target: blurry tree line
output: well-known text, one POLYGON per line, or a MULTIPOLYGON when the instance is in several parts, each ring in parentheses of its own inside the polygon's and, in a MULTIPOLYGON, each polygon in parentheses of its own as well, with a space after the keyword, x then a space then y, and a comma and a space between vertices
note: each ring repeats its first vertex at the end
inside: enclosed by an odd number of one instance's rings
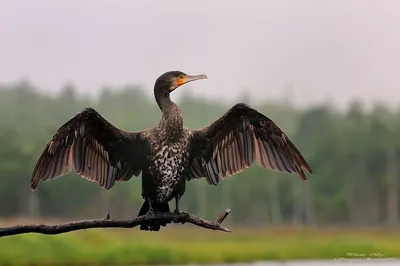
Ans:
MULTIPOLYGON (((386 108, 384 104, 377 104, 370 111, 366 111, 361 103, 353 102, 345 111, 340 111, 327 104, 300 110, 294 109, 288 101, 279 103, 266 101, 262 104, 252 105, 277 123, 294 142, 309 162, 314 172, 307 184, 295 175, 263 170, 254 166, 232 177, 228 177, 217 186, 209 186, 205 180, 190 180, 180 208, 207 218, 214 218, 225 208, 233 209, 231 221, 240 224, 293 224, 322 225, 329 224, 398 226, 399 215, 400 137, 400 113, 386 108)), ((113 218, 127 218, 136 216, 142 203, 141 192, 141 178, 132 177, 129 182, 119 182, 109 191, 103 190, 96 184, 85 180, 72 173, 52 181, 43 182, 34 193, 30 188, 30 177, 35 163, 46 144, 61 125, 85 107, 92 106, 116 126, 128 130, 138 130, 154 126, 158 123, 161 114, 152 96, 145 93, 143 89, 133 86, 119 89, 103 88, 98 99, 78 95, 72 84, 65 85, 60 95, 51 97, 40 93, 30 83, 22 81, 13 85, 0 86, 0 217, 16 217, 99 218, 109 212, 113 218)), ((179 102, 184 114, 185 127, 199 128, 211 123, 231 107, 222 100, 207 101, 185 94, 179 102)))

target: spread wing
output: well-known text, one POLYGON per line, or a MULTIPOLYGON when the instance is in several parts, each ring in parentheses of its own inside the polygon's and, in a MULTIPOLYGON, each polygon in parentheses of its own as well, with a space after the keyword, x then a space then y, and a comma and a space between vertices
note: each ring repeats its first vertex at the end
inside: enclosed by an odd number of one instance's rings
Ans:
POLYGON ((275 123, 264 115, 244 104, 240 103, 234 106, 220 118, 208 126, 202 129, 193 131, 191 135, 190 146, 190 161, 187 171, 187 178, 189 179, 205 177, 210 184, 217 185, 219 182, 219 176, 233 175, 244 170, 255 162, 261 167, 282 172, 297 173, 303 180, 307 180, 304 170, 312 174, 312 170, 302 155, 296 147, 275 123))
POLYGON ((60 127, 53 137, 47 144, 38 161, 34 169, 31 180, 31 188, 36 190, 40 181, 54 179, 64 175, 72 170, 76 171, 80 176, 90 181, 98 183, 102 188, 109 189, 114 185, 115 181, 128 181, 133 175, 137 176, 140 174, 143 161, 146 156, 145 144, 141 137, 142 132, 125 132, 115 127, 102 117, 98 112, 91 108, 86 108, 60 127))

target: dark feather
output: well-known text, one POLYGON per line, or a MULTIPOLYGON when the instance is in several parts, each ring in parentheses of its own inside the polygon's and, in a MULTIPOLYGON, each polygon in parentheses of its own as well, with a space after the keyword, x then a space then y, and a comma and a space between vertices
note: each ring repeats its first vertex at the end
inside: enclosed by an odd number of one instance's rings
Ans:
POLYGON ((41 180, 54 179, 74 170, 81 176, 86 179, 97 183, 102 187, 106 189, 110 189, 116 181, 126 181, 130 179, 132 175, 138 176, 140 174, 143 161, 146 156, 143 142, 140 137, 141 132, 126 132, 119 129, 108 122, 97 112, 94 109, 86 108, 63 125, 58 130, 46 146, 39 159, 35 167, 32 175, 31 184, 32 189, 36 189, 41 180))
POLYGON ((188 167, 190 174, 188 179, 205 177, 210 184, 217 185, 219 182, 219 174, 224 178, 226 174, 233 175, 242 171, 255 162, 261 167, 277 171, 292 173, 297 173, 303 180, 307 180, 304 170, 312 175, 312 170, 302 155, 295 146, 276 124, 267 117, 255 110, 244 104, 236 104, 223 116, 207 127, 202 129, 193 131, 190 144, 190 149, 191 163, 188 167), (199 160, 203 161, 202 169, 198 169, 196 162, 199 160))

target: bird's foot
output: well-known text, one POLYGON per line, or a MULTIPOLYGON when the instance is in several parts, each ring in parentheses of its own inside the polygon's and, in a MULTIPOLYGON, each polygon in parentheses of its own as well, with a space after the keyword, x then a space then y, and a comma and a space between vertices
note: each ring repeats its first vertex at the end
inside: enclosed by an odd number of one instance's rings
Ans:
POLYGON ((149 210, 146 214, 146 216, 151 216, 155 215, 155 212, 153 210, 149 210))
MULTIPOLYGON (((179 218, 181 218, 179 216, 182 214, 187 214, 187 213, 183 211, 179 211, 179 209, 175 209, 173 212, 174 215, 178 215, 177 216, 175 219, 174 217, 174 222, 177 223, 179 222, 179 218)), ((182 222, 180 223, 183 224, 186 222, 184 221, 182 222)))

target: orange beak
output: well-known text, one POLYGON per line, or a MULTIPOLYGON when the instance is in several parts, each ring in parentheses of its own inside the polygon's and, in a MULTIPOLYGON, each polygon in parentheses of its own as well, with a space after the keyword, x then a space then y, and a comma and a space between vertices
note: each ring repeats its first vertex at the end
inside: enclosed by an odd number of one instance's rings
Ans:
POLYGON ((202 79, 207 79, 207 76, 204 74, 200 74, 202 75, 192 75, 194 76, 189 75, 182 77, 184 78, 179 78, 176 83, 177 83, 178 86, 180 86, 189 82, 202 79))

